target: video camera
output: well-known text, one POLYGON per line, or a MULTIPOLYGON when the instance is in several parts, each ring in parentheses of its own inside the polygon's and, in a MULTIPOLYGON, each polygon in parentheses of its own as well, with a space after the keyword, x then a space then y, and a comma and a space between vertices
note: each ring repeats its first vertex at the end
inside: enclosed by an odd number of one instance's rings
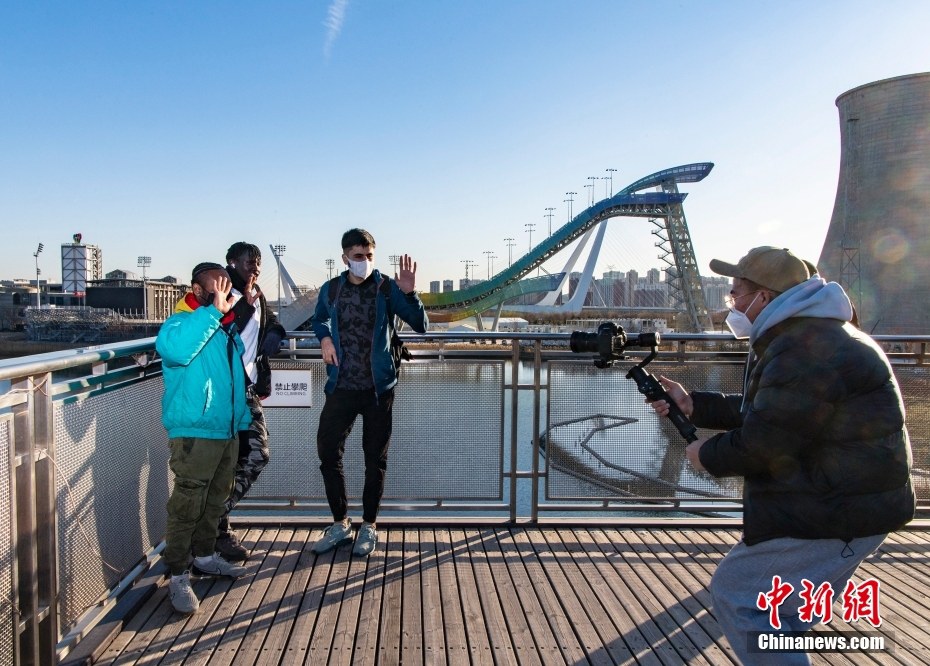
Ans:
POLYGON ((629 347, 638 347, 649 348, 650 352, 644 359, 629 370, 626 377, 635 381, 638 391, 652 401, 665 400, 669 405, 669 418, 686 441, 692 442, 697 439, 696 428, 681 411, 654 376, 645 370, 645 366, 656 357, 661 338, 659 333, 641 333, 628 336, 622 327, 611 322, 604 322, 599 325, 596 333, 574 331, 570 337, 570 348, 573 353, 595 353, 599 355, 594 360, 595 366, 601 368, 611 367, 615 361, 627 359, 623 352, 629 347))

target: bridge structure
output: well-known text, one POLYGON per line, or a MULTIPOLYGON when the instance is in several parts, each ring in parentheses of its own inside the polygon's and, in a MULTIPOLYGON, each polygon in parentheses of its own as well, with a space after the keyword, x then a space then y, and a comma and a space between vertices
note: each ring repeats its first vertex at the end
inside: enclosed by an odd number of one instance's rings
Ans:
POLYGON ((685 313, 687 325, 692 333, 713 329, 683 207, 687 194, 679 191, 678 184, 702 181, 710 172, 714 163, 704 162, 683 165, 659 171, 637 180, 610 197, 596 203, 581 212, 506 268, 486 281, 469 285, 463 289, 439 293, 422 293, 421 297, 432 321, 444 322, 461 320, 474 316, 480 330, 482 313, 496 310, 498 319, 503 312, 509 315, 550 313, 554 314, 579 315, 592 280, 594 269, 606 229, 606 221, 615 217, 645 217, 656 223, 658 258, 664 261, 674 309, 685 313), (561 272, 542 277, 523 279, 528 274, 581 238, 561 272), (557 302, 583 249, 593 236, 593 244, 575 291, 563 304, 557 302), (545 292, 543 298, 534 305, 520 305, 512 302, 525 294, 545 292))

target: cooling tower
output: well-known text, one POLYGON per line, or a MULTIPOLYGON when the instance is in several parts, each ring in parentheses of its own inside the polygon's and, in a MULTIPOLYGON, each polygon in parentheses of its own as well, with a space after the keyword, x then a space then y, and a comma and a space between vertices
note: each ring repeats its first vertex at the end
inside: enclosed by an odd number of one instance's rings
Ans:
POLYGON ((837 97, 841 136, 841 160, 837 192, 832 218, 818 264, 822 276, 843 285, 857 308, 862 329, 873 334, 930 334, 930 72, 877 81, 853 89, 837 97))

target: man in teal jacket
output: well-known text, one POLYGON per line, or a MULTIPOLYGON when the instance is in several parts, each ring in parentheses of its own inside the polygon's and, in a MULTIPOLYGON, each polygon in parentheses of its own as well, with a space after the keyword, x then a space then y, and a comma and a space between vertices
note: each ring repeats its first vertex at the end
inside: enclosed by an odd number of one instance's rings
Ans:
POLYGON ((193 551, 193 571, 198 574, 237 577, 246 572, 244 567, 231 564, 215 552, 217 525, 233 483, 238 450, 238 432, 247 429, 251 420, 245 397, 245 380, 241 354, 244 348, 235 326, 229 298, 231 282, 227 273, 218 263, 200 263, 193 269, 191 290, 176 306, 175 313, 163 323, 156 340, 156 349, 162 359, 164 391, 162 402, 162 420, 168 434, 171 451, 170 467, 174 475, 174 487, 167 505, 166 543, 163 556, 170 570, 169 594, 173 606, 178 612, 189 614, 198 610, 199 601, 190 585, 189 559, 193 551))

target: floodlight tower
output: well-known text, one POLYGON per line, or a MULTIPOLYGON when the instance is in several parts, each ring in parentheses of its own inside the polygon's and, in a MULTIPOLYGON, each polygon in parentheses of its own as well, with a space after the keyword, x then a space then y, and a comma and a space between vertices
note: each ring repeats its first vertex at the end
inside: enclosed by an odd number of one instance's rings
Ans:
POLYGON ((335 264, 335 260, 331 258, 325 259, 325 264, 328 270, 328 276, 331 280, 333 271, 335 264))
POLYGON ((526 230, 529 235, 529 242, 528 251, 532 251, 532 233, 535 227, 535 223, 525 223, 526 230))
POLYGON ((41 302, 40 275, 40 269, 38 263, 38 255, 42 252, 44 248, 44 244, 40 242, 38 245, 37 249, 33 254, 35 259, 36 269, 36 282, 37 290, 36 294, 37 302, 37 308, 41 310, 41 302))
POLYGON ((610 186, 610 196, 614 195, 613 194, 613 183, 612 185, 613 178, 613 174, 618 170, 614 168, 607 168, 606 171, 608 175, 610 186))
POLYGON ((515 245, 514 238, 508 237, 503 239, 508 247, 508 267, 512 266, 512 249, 515 245))
POLYGON ((544 209, 548 212, 543 216, 548 218, 548 235, 551 236, 552 234, 551 228, 552 224, 553 211, 555 210, 555 207, 548 207, 544 209))
POLYGON ((586 178, 591 181, 586 187, 591 187, 591 197, 590 204, 592 207, 595 202, 595 186, 596 182, 599 178, 595 176, 590 176, 586 178))
POLYGON ((278 291, 277 306, 280 311, 281 306, 281 289, 282 279, 281 262, 280 260, 286 250, 286 246, 282 244, 277 244, 272 246, 272 252, 276 259, 278 274, 278 291))
POLYGON ((394 269, 395 276, 397 274, 398 270, 399 263, 401 258, 400 255, 393 254, 389 256, 389 260, 394 269))
POLYGON ((577 192, 566 192, 567 199, 563 200, 563 201, 568 203, 568 221, 570 222, 572 218, 572 202, 574 201, 573 196, 577 195, 577 192))
POLYGON ((146 268, 151 265, 151 256, 138 256, 137 265, 142 268, 143 284, 143 296, 144 318, 147 322, 148 319, 148 310, 147 305, 148 303, 146 287, 146 268))
POLYGON ((460 262, 465 264, 465 279, 467 284, 470 285, 469 272, 469 268, 478 264, 471 260, 461 260, 460 262))
POLYGON ((492 264, 493 250, 487 250, 482 253, 486 255, 487 261, 487 278, 489 281, 492 273, 491 268, 492 264))

